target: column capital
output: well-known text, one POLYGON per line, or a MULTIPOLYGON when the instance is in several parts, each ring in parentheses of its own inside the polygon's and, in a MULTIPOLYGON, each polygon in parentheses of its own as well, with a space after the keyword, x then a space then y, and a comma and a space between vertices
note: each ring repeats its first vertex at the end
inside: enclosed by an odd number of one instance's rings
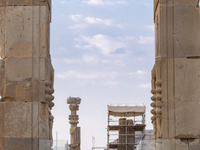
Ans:
POLYGON ((68 98, 67 99, 67 104, 80 104, 81 102, 81 98, 77 97, 70 97, 68 98))

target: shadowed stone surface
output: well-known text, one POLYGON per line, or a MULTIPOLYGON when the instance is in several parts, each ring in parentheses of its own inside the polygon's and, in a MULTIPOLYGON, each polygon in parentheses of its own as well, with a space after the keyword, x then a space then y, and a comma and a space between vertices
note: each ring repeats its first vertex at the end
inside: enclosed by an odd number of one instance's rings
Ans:
POLYGON ((51 150, 52 142, 51 143, 52 137, 53 117, 51 113, 51 110, 54 105, 53 100, 54 98, 52 94, 54 93, 53 85, 54 79, 54 70, 51 63, 49 36, 51 16, 51 0, 0 0, 0 56, 3 60, 0 60, 0 97, 1 95, 0 104, 0 150, 51 150))
POLYGON ((200 68, 199 70, 200 62, 200 17, 199 0, 154 0, 154 11, 155 33, 155 64, 152 70, 152 88, 151 93, 154 95, 151 97, 152 103, 151 105, 153 108, 151 112, 153 115, 151 119, 154 127, 154 139, 159 140, 168 140, 170 146, 164 146, 164 143, 157 147, 158 150, 189 150, 193 149, 198 150, 200 146, 200 121, 199 117, 200 109, 200 68))

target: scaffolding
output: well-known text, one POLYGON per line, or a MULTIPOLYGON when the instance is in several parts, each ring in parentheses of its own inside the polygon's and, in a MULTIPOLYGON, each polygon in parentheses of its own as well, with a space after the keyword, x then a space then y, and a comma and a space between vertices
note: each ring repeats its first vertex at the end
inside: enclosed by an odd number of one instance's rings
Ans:
POLYGON ((142 140, 144 138, 145 128, 145 112, 146 108, 145 105, 141 104, 116 104, 114 105, 108 105, 108 117, 107 136, 107 150, 135 150, 136 148, 136 137, 135 132, 141 132, 141 137, 138 137, 142 140))

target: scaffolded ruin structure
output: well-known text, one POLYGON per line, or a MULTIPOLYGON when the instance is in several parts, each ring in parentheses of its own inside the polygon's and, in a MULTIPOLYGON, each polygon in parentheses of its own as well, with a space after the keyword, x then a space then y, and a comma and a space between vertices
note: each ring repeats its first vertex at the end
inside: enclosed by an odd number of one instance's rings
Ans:
POLYGON ((112 149, 125 150, 131 150, 135 149, 136 144, 135 139, 135 132, 138 131, 142 132, 142 138, 144 137, 145 123, 145 113, 146 107, 142 104, 138 105, 132 104, 130 105, 125 104, 121 105, 108 105, 108 118, 107 137, 107 148, 108 150, 112 149))

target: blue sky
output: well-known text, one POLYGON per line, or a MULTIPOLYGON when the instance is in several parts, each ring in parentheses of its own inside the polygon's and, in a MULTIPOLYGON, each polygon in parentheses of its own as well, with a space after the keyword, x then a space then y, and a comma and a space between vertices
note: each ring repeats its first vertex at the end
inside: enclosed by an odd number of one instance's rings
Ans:
POLYGON ((70 127, 68 121, 69 110, 66 101, 67 97, 73 96, 82 98, 79 114, 82 139, 82 150, 86 150, 91 149, 92 143, 92 136, 95 136, 96 142, 96 146, 106 146, 107 105, 111 103, 144 103, 147 107, 146 113, 147 129, 152 128, 150 117, 150 108, 151 98, 150 87, 151 77, 150 73, 154 63, 154 41, 153 6, 153 0, 53 0, 51 31, 51 52, 52 60, 55 71, 55 106, 53 109, 54 118, 55 116, 53 134, 55 139, 56 132, 58 132, 58 139, 63 140, 69 140, 69 131, 70 127))

